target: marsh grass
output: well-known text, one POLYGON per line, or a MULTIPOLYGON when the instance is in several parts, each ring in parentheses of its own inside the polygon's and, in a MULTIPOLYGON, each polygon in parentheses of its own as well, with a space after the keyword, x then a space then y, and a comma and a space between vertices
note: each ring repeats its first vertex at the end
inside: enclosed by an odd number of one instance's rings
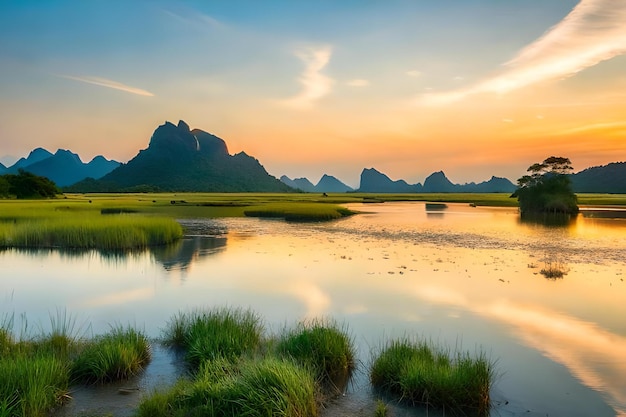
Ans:
POLYGON ((481 351, 474 359, 467 353, 457 352, 453 353, 425 342, 414 342, 407 340, 397 340, 389 343, 375 360, 371 368, 370 379, 373 386, 381 391, 397 395, 401 399, 413 404, 442 409, 447 413, 458 415, 476 415, 485 416, 489 414, 490 406, 490 389, 494 376, 494 365, 481 351))
POLYGON ((138 373, 149 361, 151 357, 150 344, 144 334, 130 327, 124 328, 120 326, 111 330, 108 334, 98 337, 93 341, 87 343, 73 362, 72 369, 72 378, 77 381, 88 383, 99 383, 125 379, 138 373))
POLYGON ((17 353, 4 356, 0 359, 0 374, 2 378, 0 389, 0 415, 15 416, 44 416, 54 407, 59 405, 66 397, 69 384, 69 370, 66 362, 48 354, 37 353, 29 355, 17 353))
POLYGON ((250 207, 244 210, 244 214, 249 217, 276 218, 281 218, 287 221, 300 222, 310 222, 334 220, 349 216, 356 213, 348 209, 335 204, 305 202, 292 203, 270 203, 263 205, 250 207))
POLYGON ((90 215, 86 216, 66 216, 15 221, 14 223, 0 223, 0 247, 29 248, 64 248, 114 250, 141 249, 151 246, 162 245, 172 242, 182 237, 182 227, 172 219, 135 216, 111 216, 90 215))
POLYGON ((387 417, 388 413, 387 405, 381 400, 379 398, 376 403, 376 407, 374 412, 374 416, 377 417, 387 417))
POLYGON ((181 380, 172 388, 164 392, 155 393, 140 404, 137 416, 142 417, 207 416, 243 416, 256 417, 273 416, 296 417, 312 417, 317 415, 316 390, 313 376, 307 369, 289 361, 271 357, 261 359, 242 359, 234 361, 223 358, 203 362, 193 380, 181 380))
POLYGON ((355 368, 355 350, 353 341, 346 329, 341 329, 334 321, 327 319, 315 319, 308 321, 300 322, 294 329, 286 332, 277 343, 276 350, 278 354, 292 359, 314 370, 316 376, 324 388, 332 393, 340 393, 345 387, 355 368))
POLYGON ((210 310, 197 310, 187 313, 180 313, 171 319, 164 332, 164 336, 166 344, 184 349, 186 353, 186 359, 195 368, 205 361, 223 358, 233 360, 245 353, 253 353, 261 345, 263 327, 260 317, 250 310, 223 307, 210 310))
POLYGON ((0 416, 22 417, 29 416, 44 416, 54 407, 59 405, 66 397, 69 384, 69 367, 66 358, 56 357, 54 351, 46 344, 49 337, 42 335, 30 340, 18 339, 13 334, 14 315, 5 315, 0 325, 0 416))

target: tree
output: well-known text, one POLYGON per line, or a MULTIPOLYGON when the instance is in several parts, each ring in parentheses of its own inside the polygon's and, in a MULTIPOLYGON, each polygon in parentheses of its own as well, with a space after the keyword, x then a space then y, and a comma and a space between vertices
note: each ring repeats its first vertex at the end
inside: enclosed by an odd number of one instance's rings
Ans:
POLYGON ((54 182, 45 177, 37 176, 29 172, 20 169, 17 174, 8 174, 3 176, 5 180, 9 185, 8 190, 8 194, 14 196, 18 199, 33 198, 53 198, 60 192, 54 182))
POLYGON ((573 169, 569 158, 551 156, 542 162, 531 165, 527 170, 530 174, 525 175, 518 179, 518 187, 511 197, 518 197, 521 216, 544 213, 565 214, 578 214, 577 196, 572 191, 569 175, 573 169))

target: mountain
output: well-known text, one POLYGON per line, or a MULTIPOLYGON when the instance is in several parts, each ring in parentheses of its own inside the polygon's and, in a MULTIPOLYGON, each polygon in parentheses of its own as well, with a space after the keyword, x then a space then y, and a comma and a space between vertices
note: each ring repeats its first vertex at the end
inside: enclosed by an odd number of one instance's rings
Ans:
POLYGON ((8 168, 8 173, 17 173, 19 168, 25 168, 25 167, 41 161, 53 156, 53 154, 46 150, 42 148, 36 148, 30 152, 27 158, 21 158, 14 164, 8 168))
POLYGON ((87 164, 83 163, 79 156, 68 150, 59 149, 54 155, 42 148, 37 148, 31 152, 28 158, 22 158, 15 164, 7 169, 7 173, 17 173, 19 169, 23 169, 36 175, 46 177, 53 181, 61 187, 73 184, 88 177, 98 179, 120 165, 119 162, 106 160, 103 156, 96 156, 92 161, 87 164))
POLYGON ((617 162, 602 166, 592 167, 571 175, 572 188, 574 192, 585 193, 626 193, 626 162, 617 162))
POLYGON ((68 191, 80 192, 97 191, 136 191, 140 190, 194 192, 289 192, 294 190, 267 173, 259 161, 243 152, 230 156, 225 140, 199 129, 190 130, 189 126, 182 120, 176 125, 166 122, 155 130, 146 149, 142 150, 127 163, 120 166, 98 180, 85 180, 64 189, 68 191))
POLYGON ((358 190, 359 192, 372 193, 378 192, 383 193, 413 193, 422 191, 422 185, 420 184, 410 185, 403 180, 393 181, 386 175, 373 168, 367 169, 367 168, 362 171, 360 178, 360 186, 358 190))
POLYGON ((304 192, 316 192, 315 186, 306 178, 301 178, 291 179, 285 175, 280 177, 280 181, 291 187, 291 188, 298 189, 304 192))
POLYGON ((6 166, 4 166, 0 161, 0 175, 4 174, 7 170, 6 166))
POLYGON ((360 192, 397 193, 414 193, 418 192, 433 193, 448 193, 452 192, 467 193, 477 193, 512 192, 517 188, 512 182, 505 178, 501 178, 493 176, 489 181, 478 183, 454 184, 448 179, 443 171, 434 172, 426 178, 423 186, 419 183, 412 185, 407 183, 403 180, 392 181, 389 177, 372 168, 370 169, 364 169, 361 175, 360 192))
POLYGON ((317 192, 325 192, 340 193, 352 191, 354 190, 333 176, 327 175, 325 173, 315 187, 317 192))
POLYGON ((433 173, 425 179, 424 184, 422 188, 422 192, 430 193, 439 192, 447 193, 452 192, 460 192, 459 190, 461 186, 453 184, 445 175, 443 171, 440 171, 433 173))
POLYGON ((335 177, 330 175, 324 174, 315 186, 306 178, 297 178, 292 180, 285 175, 281 176, 280 180, 287 185, 295 189, 298 189, 305 192, 334 193, 342 193, 352 191, 354 190, 342 182, 335 177))
POLYGON ((492 176, 490 180, 482 182, 477 184, 473 182, 464 184, 460 186, 462 191, 458 192, 475 193, 511 193, 515 191, 517 187, 511 181, 506 178, 492 176))

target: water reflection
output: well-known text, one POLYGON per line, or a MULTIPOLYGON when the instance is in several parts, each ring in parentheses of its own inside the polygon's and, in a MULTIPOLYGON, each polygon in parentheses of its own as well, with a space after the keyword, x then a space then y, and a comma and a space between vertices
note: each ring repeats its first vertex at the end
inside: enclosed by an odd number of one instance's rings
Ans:
MULTIPOLYGON (((47 253, 0 252, 3 271, 0 281, 2 308, 45 317, 58 306, 89 315, 97 333, 115 321, 144 324, 149 335, 157 338, 163 325, 179 310, 225 304, 252 308, 268 321, 268 329, 278 330, 302 318, 329 316, 347 324, 354 335, 365 368, 373 352, 386 338, 418 334, 446 342, 462 339, 465 347, 483 346, 497 359, 504 375, 496 388, 501 403, 493 415, 585 415, 612 416, 626 413, 626 399, 622 390, 626 383, 626 323, 623 319, 626 315, 626 221, 581 217, 567 227, 549 227, 534 223, 522 223, 516 210, 449 204, 444 217, 432 218, 423 203, 387 203, 350 206, 367 213, 330 223, 301 225, 258 219, 184 220, 186 237, 176 245, 110 261, 95 252, 79 256, 47 253), (538 270, 551 262, 560 264, 568 270, 567 279, 549 280, 541 278, 538 270), (519 405, 511 411, 513 401, 519 405)), ((366 372, 342 401, 350 401, 351 396, 369 396, 366 372)))
POLYGON ((533 224, 549 227, 570 227, 575 223, 578 216, 577 214, 557 213, 522 213, 519 217, 520 223, 533 224))
POLYGON ((163 265, 166 270, 186 270, 195 262, 199 261, 203 258, 220 252, 226 249, 227 237, 203 236, 186 236, 184 239, 171 245, 150 249, 156 261, 163 265))

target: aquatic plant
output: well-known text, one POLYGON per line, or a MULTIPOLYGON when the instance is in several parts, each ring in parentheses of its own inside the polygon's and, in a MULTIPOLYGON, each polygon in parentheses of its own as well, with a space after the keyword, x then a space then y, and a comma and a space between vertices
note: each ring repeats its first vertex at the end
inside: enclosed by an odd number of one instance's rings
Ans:
POLYGON ((307 369, 289 361, 270 357, 258 360, 246 359, 235 361, 222 358, 203 362, 193 380, 182 380, 165 392, 157 392, 143 400, 138 409, 137 416, 165 417, 197 415, 208 416, 244 416, 255 417, 274 416, 297 417, 312 417, 317 415, 314 378, 307 369))
POLYGON ((0 384, 0 415, 20 417, 43 416, 47 414, 51 408, 60 404, 67 395, 69 383, 69 370, 66 362, 47 354, 30 354, 17 351, 0 357, 0 373, 2 380, 0 384))
POLYGON ((376 403, 376 406, 374 414, 375 417, 386 417, 388 414, 388 410, 386 405, 383 401, 379 399, 376 403))
POLYGON ((289 203, 270 203, 263 205, 250 207, 244 210, 244 214, 249 217, 280 218, 290 221, 302 222, 321 221, 327 221, 337 219, 355 214, 353 211, 335 204, 319 203, 296 203, 293 202, 289 203))
POLYGON ((0 247, 33 248, 67 248, 113 250, 137 249, 170 243, 182 237, 182 228, 174 219, 134 216, 90 216, 67 216, 15 221, 11 223, 0 223, 0 247))
POLYGON ((287 332, 279 340, 276 348, 277 354, 292 358, 299 363, 311 368, 315 371, 317 377, 324 386, 336 392, 342 390, 345 386, 355 368, 355 350, 353 341, 345 329, 340 329, 336 322, 328 319, 315 319, 313 320, 300 322, 295 329, 287 332))
POLYGON ((467 353, 458 352, 452 353, 423 341, 413 342, 409 340, 395 340, 388 343, 373 363, 370 373, 370 380, 374 387, 384 392, 396 395, 400 398, 412 404, 443 409, 447 414, 488 416, 490 406, 490 389, 494 376, 494 365, 481 351, 474 359, 467 353))
POLYGON ((165 343, 182 348, 186 351, 186 358, 191 365, 196 366, 207 360, 225 358, 233 360, 247 352, 252 352, 260 346, 263 327, 259 316, 250 310, 230 308, 218 308, 209 310, 195 310, 189 313, 180 313, 171 319, 164 332, 165 343))
POLYGON ((136 374, 149 362, 151 355, 149 342, 144 334, 130 327, 124 328, 120 326, 86 344, 73 363, 71 373, 74 380, 87 383, 98 383, 124 379, 136 374))

